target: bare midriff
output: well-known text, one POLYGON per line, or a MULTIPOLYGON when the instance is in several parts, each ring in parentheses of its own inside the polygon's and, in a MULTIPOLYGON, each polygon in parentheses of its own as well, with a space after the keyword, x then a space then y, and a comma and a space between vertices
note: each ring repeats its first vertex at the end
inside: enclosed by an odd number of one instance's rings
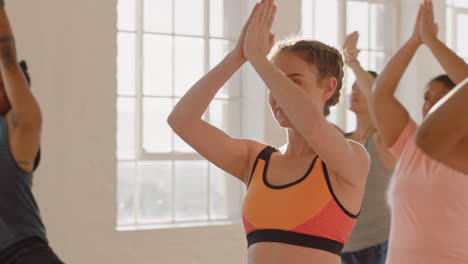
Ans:
POLYGON ((322 250, 280 243, 262 242, 250 246, 248 250, 248 264, 340 264, 341 260, 340 256, 322 250))

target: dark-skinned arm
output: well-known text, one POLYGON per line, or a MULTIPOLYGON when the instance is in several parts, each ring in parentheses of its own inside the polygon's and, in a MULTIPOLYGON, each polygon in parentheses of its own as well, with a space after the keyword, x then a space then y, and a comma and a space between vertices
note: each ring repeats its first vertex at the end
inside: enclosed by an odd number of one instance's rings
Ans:
POLYGON ((20 167, 26 170, 33 170, 34 160, 39 148, 40 140, 40 133, 42 125, 42 118, 39 105, 31 92, 27 81, 21 68, 18 63, 15 40, 6 11, 4 1, 0 0, 0 67, 1 77, 11 108, 7 115, 9 130, 11 132, 10 139, 10 145, 15 159, 20 167))

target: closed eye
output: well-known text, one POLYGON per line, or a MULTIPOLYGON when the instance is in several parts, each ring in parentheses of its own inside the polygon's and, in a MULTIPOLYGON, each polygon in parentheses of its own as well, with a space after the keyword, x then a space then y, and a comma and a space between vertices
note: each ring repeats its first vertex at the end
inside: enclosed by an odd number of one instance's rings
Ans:
POLYGON ((298 85, 301 85, 302 83, 302 81, 297 78, 290 78, 291 81, 298 85))

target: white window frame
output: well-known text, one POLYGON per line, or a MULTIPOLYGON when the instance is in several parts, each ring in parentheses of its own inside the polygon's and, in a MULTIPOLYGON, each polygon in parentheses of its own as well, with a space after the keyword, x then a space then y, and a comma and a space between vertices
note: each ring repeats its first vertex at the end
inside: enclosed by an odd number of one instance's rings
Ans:
MULTIPOLYGON (((148 96, 143 94, 144 66, 144 36, 146 32, 144 30, 144 0, 135 0, 136 4, 136 23, 135 27, 136 31, 118 29, 118 33, 128 33, 135 34, 135 88, 136 86, 135 95, 118 95, 118 98, 135 98, 135 120, 136 124, 135 153, 135 159, 124 159, 118 160, 118 163, 132 162, 157 161, 175 161, 206 161, 199 153, 172 152, 168 153, 150 153, 145 150, 143 144, 143 98, 168 98, 175 99, 180 97, 174 95, 174 90, 172 96, 148 96)), ((175 183, 172 179, 172 198, 171 221, 163 223, 147 224, 138 223, 139 207, 138 201, 139 193, 139 177, 135 171, 135 187, 133 191, 133 224, 117 225, 117 230, 121 231, 145 229, 152 229, 182 227, 205 226, 236 223, 240 222, 240 208, 245 192, 245 188, 239 180, 237 185, 227 187, 240 193, 238 201, 234 203, 233 208, 228 208, 228 218, 219 220, 214 220, 210 219, 210 169, 208 165, 207 174, 207 212, 208 220, 198 220, 183 221, 175 220, 175 183)), ((204 73, 208 72, 210 68, 210 39, 227 40, 231 42, 237 41, 237 39, 220 37, 214 37, 210 35, 210 0, 204 0, 204 34, 199 36, 179 34, 175 34, 175 15, 172 16, 172 33, 149 33, 161 36, 180 37, 202 37, 204 42, 204 73)), ((215 98, 218 100, 227 100, 231 102, 240 103, 241 112, 238 114, 242 124, 239 130, 240 136, 248 136, 249 132, 244 128, 244 124, 253 123, 246 119, 245 108, 250 106, 243 105, 244 96, 246 80, 241 76, 239 83, 239 96, 226 98, 215 98)), ((247 4, 239 2, 239 13, 243 15, 247 4)), ((231 23, 239 24, 244 21, 239 17, 239 21, 228 21, 231 23)), ((204 118, 209 120, 209 111, 206 111, 204 118)), ((175 3, 173 0, 172 12, 175 12, 175 3)), ((242 76, 248 71, 244 68, 241 72, 242 76)), ((174 166, 173 164, 172 175, 174 177, 174 166)), ((172 68, 173 73, 175 69, 173 63, 172 68)), ((172 56, 174 59, 174 48, 172 56)), ((171 88, 174 89, 174 83, 171 88)))
MULTIPOLYGON (((385 41, 389 45, 385 49, 381 50, 371 48, 371 38, 369 37, 368 49, 364 49, 361 51, 376 52, 383 52, 385 55, 385 60, 388 61, 393 54, 397 45, 399 38, 397 34, 398 30, 399 13, 397 11, 400 5, 399 1, 389 0, 338 0, 338 20, 339 18, 338 39, 339 45, 343 44, 347 34, 347 4, 350 2, 363 2, 371 4, 378 3, 391 7, 391 9, 393 21, 386 21, 386 23, 391 23, 392 31, 386 38, 385 41)), ((348 117, 348 109, 342 97, 339 104, 335 106, 336 116, 335 123, 347 132, 351 130, 350 123, 348 117)), ((345 69, 345 76, 343 81, 342 94, 346 94, 350 90, 347 86, 346 76, 348 76, 350 71, 347 66, 345 69)), ((315 35, 315 27, 321 25, 316 22, 314 17, 313 30, 312 35, 315 35)), ((304 1, 313 1, 311 13, 315 12, 315 0, 301 0, 304 1)), ((372 26, 369 22, 368 26, 370 35, 372 26)), ((369 7, 369 18, 371 15, 371 10, 369 7)), ((341 50, 341 46, 335 47, 341 50)), ((370 56, 369 61, 370 63, 370 56)))
MULTIPOLYGON (((463 25, 458 25, 457 20, 457 18, 456 20, 458 14, 463 14, 468 16, 468 7, 464 8, 465 7, 461 7, 451 4, 451 0, 446 0, 446 5, 447 13, 448 13, 450 8, 453 13, 452 18, 452 19, 449 24, 453 27, 451 29, 448 24, 447 27, 447 38, 450 48, 456 52, 458 51, 458 34, 457 36, 458 27, 463 25)), ((464 60, 468 62, 468 57, 463 57, 464 60)), ((447 17, 447 22, 448 20, 448 15, 447 17)))

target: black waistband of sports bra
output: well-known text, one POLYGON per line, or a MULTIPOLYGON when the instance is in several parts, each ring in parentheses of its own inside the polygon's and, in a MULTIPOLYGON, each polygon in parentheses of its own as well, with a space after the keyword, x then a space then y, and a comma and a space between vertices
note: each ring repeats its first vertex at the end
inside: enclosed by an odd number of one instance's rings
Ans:
POLYGON ((256 243, 263 242, 272 242, 288 244, 305 247, 317 249, 329 252, 340 256, 344 245, 337 241, 326 238, 303 234, 288 231, 271 229, 266 229, 264 230, 257 230, 252 232, 247 235, 248 247, 256 243))

